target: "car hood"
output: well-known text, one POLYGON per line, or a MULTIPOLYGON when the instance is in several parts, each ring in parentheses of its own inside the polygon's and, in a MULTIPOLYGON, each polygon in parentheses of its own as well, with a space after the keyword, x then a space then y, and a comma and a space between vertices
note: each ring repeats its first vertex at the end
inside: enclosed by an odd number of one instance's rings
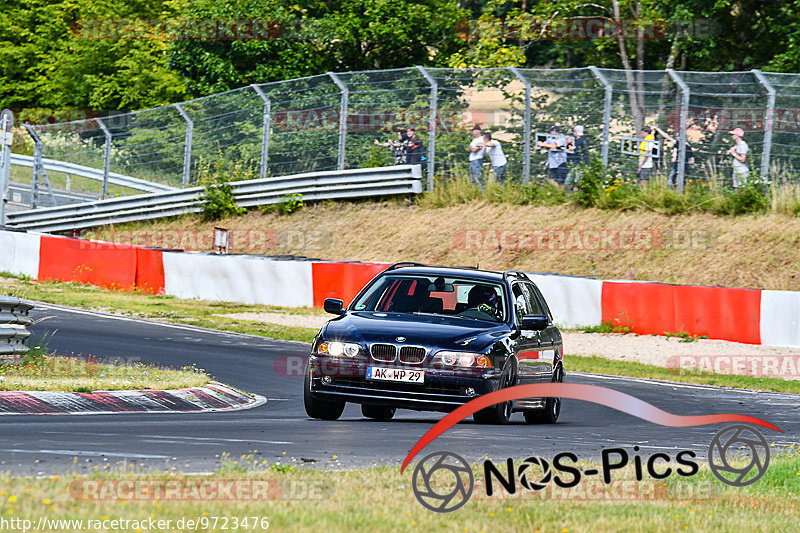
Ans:
POLYGON ((509 325, 456 317, 428 314, 349 312, 347 314, 328 322, 323 331, 323 337, 327 340, 339 340, 347 342, 370 343, 382 342, 397 343, 397 337, 405 337, 403 344, 424 346, 435 349, 459 350, 476 352, 481 351, 502 337, 510 333, 509 325))

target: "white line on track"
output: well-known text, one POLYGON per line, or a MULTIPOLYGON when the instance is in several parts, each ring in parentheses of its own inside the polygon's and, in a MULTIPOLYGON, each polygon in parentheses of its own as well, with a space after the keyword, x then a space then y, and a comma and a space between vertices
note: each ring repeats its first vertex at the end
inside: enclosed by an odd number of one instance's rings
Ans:
POLYGON ((249 439, 217 438, 213 437, 194 437, 180 436, 158 435, 151 435, 147 438, 156 439, 184 440, 193 441, 208 441, 231 442, 263 443, 279 445, 290 445, 294 442, 284 441, 263 440, 249 439))
POLYGON ((21 449, 3 449, 2 452, 37 454, 48 454, 74 456, 88 456, 111 457, 145 459, 167 459, 171 457, 162 455, 127 453, 105 452, 78 450, 43 450, 21 449))

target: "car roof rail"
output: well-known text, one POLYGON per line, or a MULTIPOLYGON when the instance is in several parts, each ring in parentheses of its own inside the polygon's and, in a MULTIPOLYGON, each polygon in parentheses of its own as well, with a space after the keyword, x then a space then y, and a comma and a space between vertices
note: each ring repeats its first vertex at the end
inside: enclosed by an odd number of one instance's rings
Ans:
POLYGON ((503 272, 503 276, 504 280, 507 280, 510 275, 512 275, 526 279, 530 281, 530 279, 525 272, 524 272, 517 270, 506 270, 503 272))
POLYGON ((407 261, 397 262, 392 264, 387 268, 383 271, 385 272, 405 267, 412 267, 419 266, 424 267, 428 265, 422 263, 407 261))

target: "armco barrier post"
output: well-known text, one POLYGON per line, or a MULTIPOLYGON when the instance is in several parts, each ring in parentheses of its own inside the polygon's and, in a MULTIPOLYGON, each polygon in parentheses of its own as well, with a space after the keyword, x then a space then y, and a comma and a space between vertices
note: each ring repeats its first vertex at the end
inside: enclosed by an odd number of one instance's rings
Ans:
POLYGON ((523 184, 527 184, 530 179, 531 135, 531 82, 521 73, 516 66, 508 67, 518 80, 524 84, 524 96, 523 143, 523 175, 522 180, 523 184))
POLYGON ((672 69, 666 69, 666 71, 680 89, 681 97, 679 142, 677 158, 678 167, 677 170, 677 187, 680 192, 684 192, 685 176, 686 148, 688 117, 688 112, 690 95, 690 91, 688 86, 680 76, 672 69))
POLYGON ((608 165, 610 133, 611 108, 613 96, 613 86, 596 66, 590 66, 589 69, 594 76, 604 87, 604 103, 603 126, 603 136, 601 152, 601 159, 604 166, 608 165))
POLYGON ((262 100, 263 102, 263 118, 262 141, 260 167, 260 177, 263 178, 267 177, 268 171, 268 158, 270 130, 271 110, 271 102, 269 98, 258 85, 252 84, 251 86, 262 100))
POLYGON ((0 225, 6 225, 6 214, 7 194, 10 178, 10 171, 11 165, 10 158, 11 152, 12 128, 14 124, 13 112, 5 108, 0 115, 0 225))
POLYGON ((110 165, 110 155, 112 139, 112 134, 101 119, 95 119, 105 136, 103 171, 103 175, 102 188, 100 198, 101 200, 107 196, 110 165))
POLYGON ((428 132, 429 135, 427 161, 427 191, 432 191, 434 187, 435 163, 436 127, 438 108, 438 83, 423 66, 417 66, 417 68, 429 83, 431 88, 430 101, 430 108, 428 132))
POLYGON ((761 179, 765 181, 768 177, 770 163, 772 139, 774 123, 774 116, 776 95, 776 91, 772 85, 766 78, 761 71, 756 69, 752 71, 755 76, 767 92, 768 95, 767 108, 765 112, 765 127, 762 154, 761 169, 761 179))
POLYGON ((174 104, 174 106, 186 123, 185 147, 183 169, 182 183, 183 187, 187 186, 189 182, 191 167, 192 146, 193 134, 193 122, 192 120, 180 104, 174 104))
POLYGON ((340 90, 341 94, 341 98, 339 118, 339 132, 337 168, 344 171, 345 165, 345 157, 348 107, 349 101, 349 90, 347 87, 336 74, 332 72, 327 73, 340 90))

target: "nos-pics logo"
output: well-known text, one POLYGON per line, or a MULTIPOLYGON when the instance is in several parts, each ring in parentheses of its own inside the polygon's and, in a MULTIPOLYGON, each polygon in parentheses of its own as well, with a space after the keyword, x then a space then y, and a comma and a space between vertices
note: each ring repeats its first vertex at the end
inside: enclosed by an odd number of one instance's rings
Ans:
MULTIPOLYGON (((459 455, 449 452, 434 452, 421 459, 414 469, 412 480, 412 488, 416 498, 423 506, 434 512, 445 513, 455 511, 467 503, 475 490, 475 478, 469 463, 459 455)), ((759 431, 746 424, 727 426, 713 437, 708 450, 708 460, 711 471, 723 483, 737 487, 753 484, 763 476, 769 465, 770 453, 767 441, 759 431)), ((528 458, 515 469, 511 458, 507 459, 509 479, 502 479, 500 470, 489 460, 484 462, 485 486, 489 497, 493 491, 492 474, 499 478, 499 485, 509 493, 515 493, 517 484, 528 491, 539 491, 545 489, 552 481, 563 488, 576 485, 587 476, 602 474, 603 481, 608 485, 611 481, 611 472, 627 465, 629 461, 628 453, 618 448, 603 451, 602 468, 582 471, 557 460, 551 462, 538 457, 528 458), (542 474, 535 476, 530 468, 535 466, 542 474), (569 481, 565 482, 558 476, 562 472, 569 481), (609 458, 615 456, 616 460, 612 462, 609 458)), ((657 453, 645 460, 637 456, 633 457, 637 480, 642 481, 644 472, 654 479, 663 479, 672 474, 673 468, 663 464, 670 459, 664 454, 657 453)), ((678 463, 688 468, 682 470, 675 467, 676 473, 685 477, 694 475, 699 471, 694 452, 688 450, 678 453, 678 463)), ((578 458, 570 453, 562 453, 555 457, 565 456, 574 463, 578 458)))

